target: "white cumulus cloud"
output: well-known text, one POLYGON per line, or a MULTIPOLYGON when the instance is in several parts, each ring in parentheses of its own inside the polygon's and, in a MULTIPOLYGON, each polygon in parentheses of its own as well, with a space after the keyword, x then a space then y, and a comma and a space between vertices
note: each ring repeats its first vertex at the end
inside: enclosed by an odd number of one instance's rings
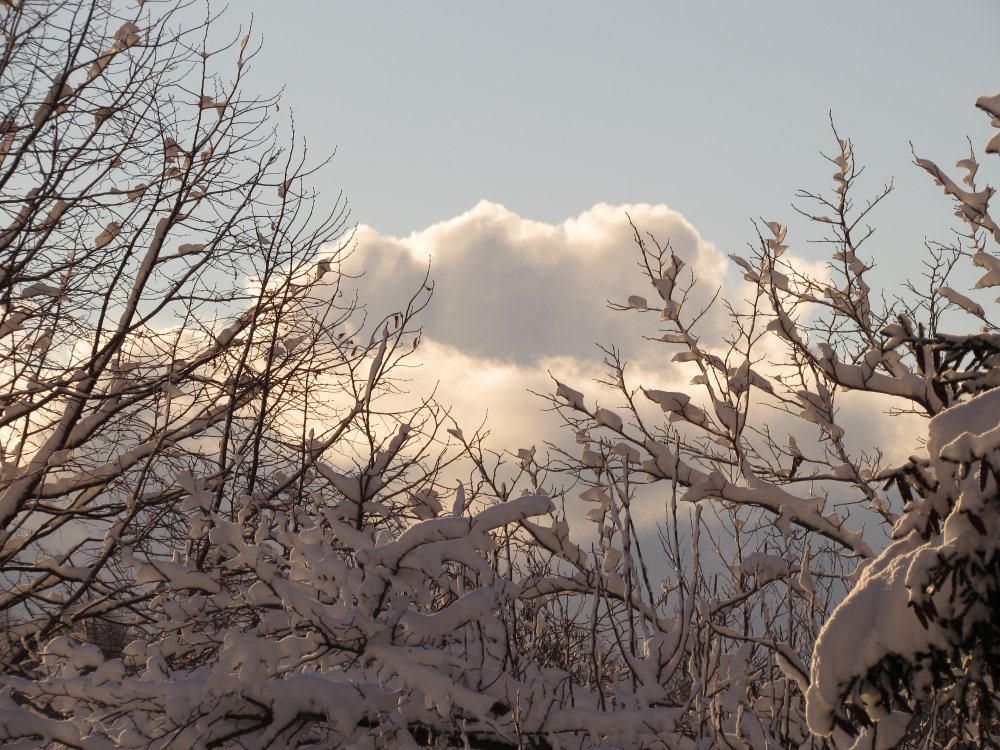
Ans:
MULTIPOLYGON (((615 344, 630 362, 630 381, 633 386, 689 391, 698 400, 702 396, 688 383, 692 371, 669 361, 678 348, 644 338, 657 336, 656 315, 611 311, 606 300, 624 303, 630 295, 642 296, 657 306, 659 298, 640 267, 629 216, 639 231, 666 243, 686 262, 698 281, 688 306, 700 308, 719 290, 738 309, 754 294, 725 254, 703 238, 683 216, 664 205, 597 205, 576 216, 554 224, 528 220, 495 203, 483 201, 464 214, 400 238, 386 236, 367 226, 358 227, 353 265, 365 274, 358 282, 361 298, 369 304, 374 320, 401 306, 422 283, 429 264, 436 293, 421 317, 424 332, 418 353, 422 366, 408 374, 408 389, 414 397, 434 392, 465 430, 475 429, 487 415, 493 448, 512 451, 550 441, 564 445, 573 438, 535 393, 554 393, 554 377, 585 393, 588 406, 621 409, 621 396, 594 381, 607 376, 597 344, 615 344)), ((890 399, 868 395, 842 399, 838 421, 867 444, 854 446, 867 452, 881 444, 892 459, 902 459, 915 448, 913 437, 921 432, 910 420, 883 417, 890 399)), ((724 354, 723 338, 733 330, 724 305, 717 303, 698 325, 702 344, 724 354)), ((789 414, 757 411, 758 419, 762 417, 777 434, 807 430, 812 428, 789 414)), ((796 257, 791 262, 820 279, 827 273, 823 263, 796 257)))
POLYGON ((648 295, 652 290, 636 266, 638 258, 628 215, 640 229, 664 241, 669 238, 675 252, 690 263, 698 277, 717 284, 726 270, 725 255, 704 239, 680 214, 664 205, 597 206, 555 225, 528 220, 497 204, 483 201, 468 212, 402 238, 387 237, 364 225, 358 229, 355 262, 366 274, 361 281, 362 295, 377 312, 397 306, 418 286, 429 263, 436 296, 422 319, 429 338, 479 356, 527 364, 552 356, 594 357, 596 343, 623 345, 634 329, 632 321, 607 309, 606 300, 624 301, 631 294, 648 295))

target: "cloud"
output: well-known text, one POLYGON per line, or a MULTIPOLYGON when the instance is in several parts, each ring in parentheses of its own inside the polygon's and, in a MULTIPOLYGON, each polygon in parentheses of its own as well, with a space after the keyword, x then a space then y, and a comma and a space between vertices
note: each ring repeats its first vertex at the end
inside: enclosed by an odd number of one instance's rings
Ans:
MULTIPOLYGON (((679 347, 647 339, 659 333, 656 313, 609 311, 605 300, 624 302, 631 293, 645 297, 655 306, 659 297, 640 268, 629 216, 640 230, 671 246, 700 280, 687 306, 687 317, 718 291, 738 310, 748 311, 754 293, 727 258, 678 213, 664 205, 597 206, 557 224, 528 220, 497 204, 483 201, 462 215, 401 238, 382 235, 370 227, 359 227, 352 264, 365 271, 358 290, 376 320, 402 305, 423 282, 429 263, 435 294, 422 319, 424 334, 417 353, 423 366, 409 372, 407 389, 415 397, 434 391, 466 432, 476 429, 486 417, 492 448, 505 452, 553 442, 574 453, 573 436, 545 400, 531 393, 553 393, 554 377, 585 393, 588 406, 601 405, 627 417, 620 394, 594 382, 608 375, 596 343, 615 344, 629 361, 629 381, 633 386, 690 392, 697 403, 705 396, 689 383, 692 367, 670 362, 679 347)), ((838 422, 846 429, 851 449, 870 453, 881 445, 887 462, 906 460, 923 430, 914 417, 889 418, 883 415, 893 405, 888 397, 850 392, 839 398, 838 422)), ((778 442, 791 433, 811 455, 822 455, 818 429, 791 413, 757 409, 753 421, 767 424, 778 442)), ((722 355, 733 326, 724 305, 717 303, 699 323, 700 342, 722 355)), ((787 256, 795 267, 823 280, 828 272, 823 261, 787 256)), ((760 343, 768 361, 782 360, 778 337, 766 337, 760 343)), ((656 406, 639 399, 654 425, 662 416, 656 406)), ((756 366, 762 373, 770 368, 765 360, 756 366)))
POLYGON ((726 268, 724 255, 704 239, 679 213, 664 205, 597 206, 555 225, 524 219, 498 204, 482 201, 468 212, 402 238, 387 237, 366 226, 358 227, 355 263, 366 272, 360 283, 362 296, 378 312, 409 297, 430 265, 436 295, 424 318, 425 328, 432 339, 475 355, 525 365, 553 356, 594 357, 596 342, 633 347, 639 340, 630 321, 607 308, 606 299, 623 301, 631 294, 651 295, 652 291, 636 265, 638 259, 629 214, 639 229, 665 242, 669 237, 673 250, 690 264, 701 279, 720 280, 726 268))
MULTIPOLYGON (((639 257, 629 216, 640 231, 666 244, 691 267, 709 298, 721 283, 729 261, 681 215, 665 205, 598 205, 556 224, 528 220, 497 204, 483 200, 467 212, 401 238, 382 235, 369 226, 359 226, 349 272, 364 274, 357 282, 359 297, 367 304, 374 321, 402 306, 422 283, 429 264, 435 295, 419 320, 425 331, 418 352, 422 367, 409 372, 407 389, 414 397, 434 391, 465 430, 474 430, 486 417, 492 447, 501 451, 573 439, 543 399, 530 392, 552 393, 553 375, 612 407, 616 397, 593 382, 605 373, 597 343, 616 346, 632 359, 664 355, 642 338, 656 333, 652 314, 639 324, 634 314, 610 311, 607 300, 623 302, 632 294, 659 299, 638 263, 639 257)), ((703 322, 718 335, 728 325, 721 305, 703 322)), ((659 383, 682 376, 681 370, 670 368, 648 378, 659 383)))
POLYGON ((422 366, 409 374, 408 390, 413 394, 428 393, 436 387, 441 401, 449 407, 453 416, 463 429, 470 433, 486 418, 486 427, 490 433, 490 444, 498 449, 511 451, 536 445, 540 447, 547 440, 558 441, 561 431, 559 418, 545 412, 548 403, 536 393, 549 393, 555 388, 549 372, 575 380, 590 381, 599 374, 598 363, 571 357, 544 357, 529 365, 523 365, 507 360, 485 358, 430 339, 421 344, 422 366))

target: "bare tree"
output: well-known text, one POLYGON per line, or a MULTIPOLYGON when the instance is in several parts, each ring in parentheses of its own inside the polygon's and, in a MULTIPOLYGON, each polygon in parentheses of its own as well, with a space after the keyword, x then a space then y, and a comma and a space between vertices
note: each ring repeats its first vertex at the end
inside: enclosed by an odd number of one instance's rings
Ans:
MULTIPOLYGON (((323 208, 306 184, 312 170, 293 134, 286 147, 271 122, 277 99, 245 96, 242 81, 254 58, 247 33, 213 49, 212 14, 200 3, 146 3, 126 13, 104 2, 23 2, 1 9, 0 270, 0 566, 5 584, 0 602, 8 626, 5 673, 27 675, 41 661, 43 644, 55 634, 103 632, 113 622, 148 623, 154 590, 137 588, 136 565, 148 565, 146 581, 181 563, 201 572, 214 564, 208 532, 217 519, 254 521, 280 510, 293 516, 324 452, 367 466, 404 416, 418 429, 435 418, 429 403, 424 418, 380 409, 385 376, 416 344, 412 319, 430 296, 426 286, 400 310, 365 333, 363 311, 343 286, 341 264, 350 252, 345 202, 323 208)), ((398 483, 417 460, 412 455, 398 467, 398 483)))
MULTIPOLYGON (((967 228, 953 245, 930 245, 923 284, 907 283, 907 297, 880 305, 865 279, 872 263, 862 248, 871 236, 870 214, 892 189, 890 184, 862 204, 854 199, 858 174, 852 144, 835 133, 834 189, 830 195, 801 191, 798 212, 825 231, 821 242, 831 249, 825 277, 811 276, 784 256, 791 240, 786 225, 763 222, 754 258, 733 256, 751 290, 746 300, 699 297, 695 280, 669 246, 635 232, 642 268, 660 300, 655 304, 636 294, 615 308, 660 317, 658 341, 676 351, 670 361, 690 370, 692 388, 674 392, 636 387, 618 350, 606 348, 607 388, 616 394, 620 410, 589 405, 582 392, 560 382, 550 400, 577 435, 581 455, 563 454, 568 470, 589 486, 579 497, 596 505, 588 514, 601 540, 592 557, 561 536, 539 529, 534 537, 576 572, 546 579, 547 592, 619 602, 620 611, 606 620, 637 695, 650 690, 685 713, 685 736, 765 746, 895 747, 900 742, 939 747, 955 736, 995 747, 997 659, 995 629, 997 578, 993 524, 998 415, 994 402, 998 328, 983 306, 947 285, 955 265, 967 258, 986 271, 975 288, 1000 286, 1000 262, 986 247, 1000 238, 987 206, 994 189, 978 185, 975 153, 957 163, 968 172, 961 187, 929 160, 914 158, 954 200, 967 228), (848 390, 880 395, 889 411, 927 417, 926 452, 898 466, 837 423, 839 405, 848 390), (650 552, 633 522, 633 504, 652 502, 651 493, 637 489, 649 482, 671 484, 660 544, 675 575, 659 590, 648 579, 650 552), (701 339, 699 325, 711 305, 724 304, 732 332, 719 343, 701 339), (955 335, 944 331, 959 313, 978 317, 982 331, 955 335), (678 521, 678 503, 694 508, 689 524, 678 521), (771 425, 799 423, 799 440, 771 425), (670 642, 667 654, 650 655, 648 643, 670 642), (685 691, 670 696, 663 688, 679 679, 685 691), (803 423, 816 431, 807 443, 800 435, 803 423), (650 403, 665 414, 665 423, 649 412, 650 403), (706 567, 705 552, 714 552, 715 563, 706 567)), ((981 97, 976 104, 997 118, 997 97, 981 97)))
POLYGON ((212 16, 201 4, 145 3, 129 14, 101 1, 25 2, 3 8, 3 123, 0 354, 0 445, 4 638, 0 738, 41 746, 268 746, 398 737, 400 744, 487 732, 479 722, 456 729, 457 717, 508 727, 512 709, 487 693, 503 658, 494 627, 477 619, 515 594, 491 565, 494 531, 551 509, 549 498, 531 494, 492 509, 467 505, 460 490, 446 513, 442 473, 456 457, 447 451, 446 414, 432 400, 407 401, 394 374, 420 342, 414 320, 433 290, 428 281, 395 313, 371 322, 348 290, 341 267, 350 250, 343 202, 324 213, 306 185, 310 173, 303 148, 270 125, 278 101, 245 96, 241 83, 254 58, 247 34, 213 49, 212 16), (468 678, 449 654, 468 659, 468 678))

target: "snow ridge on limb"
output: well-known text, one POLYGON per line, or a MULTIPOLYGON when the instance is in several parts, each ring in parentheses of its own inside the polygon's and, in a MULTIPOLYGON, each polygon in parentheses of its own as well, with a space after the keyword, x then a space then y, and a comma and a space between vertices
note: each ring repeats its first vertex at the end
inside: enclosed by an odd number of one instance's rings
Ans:
MULTIPOLYGON (((1000 94, 996 94, 991 96, 979 96, 976 101, 976 106, 992 116, 992 123, 994 127, 1000 128, 1000 94)), ((991 137, 984 149, 986 153, 996 153, 1000 154, 1000 131, 991 137)))
POLYGON ((643 464, 649 478, 663 480, 677 480, 681 486, 688 488, 681 496, 682 501, 695 502, 704 499, 717 499, 766 509, 777 515, 790 517, 793 523, 820 534, 837 543, 862 558, 871 558, 875 554, 863 540, 861 533, 847 531, 840 520, 822 515, 823 503, 819 498, 803 498, 790 494, 780 486, 761 479, 748 471, 745 476, 746 485, 730 482, 718 471, 707 473, 694 468, 676 457, 668 447, 656 441, 647 439, 644 445, 655 460, 643 464))

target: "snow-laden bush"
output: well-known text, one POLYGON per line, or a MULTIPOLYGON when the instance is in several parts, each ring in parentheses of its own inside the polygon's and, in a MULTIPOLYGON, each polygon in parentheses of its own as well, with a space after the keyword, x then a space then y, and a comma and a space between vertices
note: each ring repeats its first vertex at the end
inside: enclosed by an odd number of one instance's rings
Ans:
POLYGON ((447 736, 514 733, 510 702, 545 680, 511 681, 505 670, 508 642, 497 612, 519 593, 514 585, 491 568, 494 529, 552 510, 549 498, 527 495, 469 516, 446 515, 424 520, 395 535, 368 524, 359 531, 347 517, 358 503, 317 493, 318 516, 301 510, 294 519, 278 511, 249 535, 246 517, 231 523, 216 517, 209 535, 216 563, 198 571, 191 563, 144 560, 125 553, 139 588, 156 586, 139 638, 127 645, 121 658, 105 659, 98 648, 60 635, 47 642, 30 677, 6 676, 5 736, 31 736, 72 746, 176 747, 183 746, 295 747, 310 741, 334 747, 362 741, 412 747, 411 728, 447 736))

